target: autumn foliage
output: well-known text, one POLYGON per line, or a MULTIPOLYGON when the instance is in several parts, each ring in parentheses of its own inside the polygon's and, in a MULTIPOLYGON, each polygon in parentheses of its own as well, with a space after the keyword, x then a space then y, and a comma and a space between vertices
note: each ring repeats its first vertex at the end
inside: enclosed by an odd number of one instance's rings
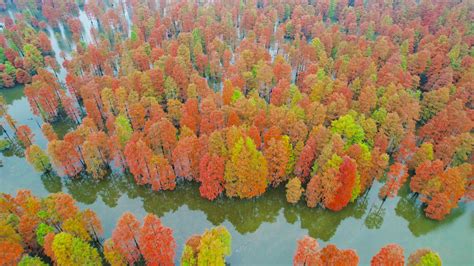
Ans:
POLYGON ((36 265, 45 265, 41 258, 25 258, 30 254, 43 255, 43 258, 49 257, 51 261, 59 265, 82 264, 102 264, 98 250, 91 245, 94 242, 100 241, 103 231, 101 223, 96 214, 88 209, 80 211, 71 195, 60 193, 52 194, 44 198, 35 197, 29 190, 19 190, 16 196, 5 194, 0 194, 0 225, 2 236, 0 243, 2 254, 0 258, 0 264, 4 265, 11 264, 17 264, 20 260, 31 261, 36 265), (17 222, 12 222, 14 217, 17 222))
POLYGON ((173 265, 175 254, 176 243, 173 237, 173 233, 171 229, 162 225, 160 219, 152 214, 148 214, 144 219, 143 225, 138 221, 132 213, 126 212, 120 218, 112 234, 112 238, 107 243, 107 248, 105 251, 105 256, 111 265, 124 263, 133 264, 144 260, 148 265, 173 265))
POLYGON ((437 160, 435 161, 426 161, 417 167, 415 177, 414 175, 410 183, 411 190, 420 194, 420 200, 426 204, 425 212, 428 217, 436 220, 440 220, 450 213, 452 209, 457 207, 458 202, 465 194, 468 181, 473 172, 471 164, 464 164, 451 168, 445 170, 441 161, 437 160))
POLYGON ((346 250, 340 250, 334 245, 330 244, 323 248, 320 248, 316 240, 308 236, 306 236, 299 240, 298 241, 296 252, 293 258, 293 265, 297 266, 316 265, 358 265, 359 258, 355 251, 350 249, 346 250))
POLYGON ((371 265, 374 266, 380 266, 384 265, 389 266, 401 266, 405 265, 404 251, 402 247, 397 244, 388 244, 380 249, 380 250, 373 258, 372 256, 371 265))
POLYGON ((295 203, 302 195, 309 207, 321 206, 336 212, 366 195, 375 182, 383 182, 378 196, 383 200, 394 198, 412 174, 409 191, 421 202, 428 217, 439 220, 445 218, 463 200, 472 200, 473 119, 471 97, 474 62, 473 57, 469 1, 243 1, 222 1, 209 6, 207 2, 145 1, 127 1, 119 5, 108 5, 101 1, 69 1, 9 1, 9 6, 30 12, 4 18, 4 30, 0 35, 0 87, 6 88, 25 83, 24 92, 32 113, 43 121, 37 122, 48 142, 45 147, 34 143, 43 136, 34 136, 32 129, 25 125, 17 125, 6 109, 1 111, 10 133, 23 148, 29 162, 40 172, 50 172, 49 162, 59 174, 75 178, 105 179, 114 171, 132 175, 137 184, 148 187, 154 191, 173 190, 183 182, 198 182, 201 196, 211 201, 225 196, 243 199, 258 197, 271 188, 288 187, 288 201, 295 203), (67 54, 58 52, 50 29, 64 28, 72 34, 71 52, 67 54), (66 121, 75 125, 63 136, 54 131, 53 124, 66 121), (83 11, 91 23, 86 25, 78 16, 83 11))
POLYGON ((188 265, 192 266, 197 265, 225 265, 225 257, 231 255, 231 236, 225 227, 219 226, 206 231, 201 235, 192 235, 186 242, 181 260, 181 265, 188 265))
MULTIPOLYGON (((359 258, 356 252, 350 249, 346 250, 338 249, 335 245, 329 244, 323 248, 320 247, 316 239, 308 236, 305 236, 297 241, 297 245, 295 253, 293 257, 293 265, 296 266, 335 265, 359 265, 359 258)), ((399 244, 388 244, 380 249, 380 251, 372 257, 370 265, 375 266, 401 266, 405 265, 404 249, 399 244)), ((408 265, 412 266, 417 265, 441 265, 441 260, 438 254, 428 249, 423 248, 417 250, 411 254, 408 259, 408 265)))

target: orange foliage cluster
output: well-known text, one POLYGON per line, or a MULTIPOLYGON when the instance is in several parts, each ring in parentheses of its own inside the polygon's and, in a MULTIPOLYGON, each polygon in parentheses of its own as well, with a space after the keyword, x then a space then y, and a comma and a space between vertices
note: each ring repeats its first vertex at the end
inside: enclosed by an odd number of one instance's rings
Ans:
POLYGON ((29 190, 20 190, 15 197, 8 194, 0 194, 0 230, 3 234, 0 243, 1 248, 0 265, 13 265, 18 263, 24 254, 43 254, 49 257, 53 262, 58 259, 54 254, 51 245, 56 235, 60 233, 65 233, 70 234, 85 242, 98 242, 103 232, 101 222, 95 213, 89 209, 80 211, 71 195, 60 193, 51 194, 47 197, 42 199, 35 196, 29 190))
MULTIPOLYGON (((350 249, 346 250, 340 250, 334 245, 330 244, 321 249, 317 241, 317 240, 308 236, 304 236, 302 239, 298 240, 296 251, 293 258, 293 266, 340 265, 352 265, 356 266, 359 265, 359 258, 355 250, 350 249)), ((404 249, 400 245, 396 244, 388 244, 380 249, 378 253, 372 257, 370 264, 372 266, 380 266, 384 265, 397 266, 401 266, 405 265, 404 249)), ((410 255, 408 265, 441 265, 441 260, 438 254, 428 249, 418 249, 410 255), (425 255, 426 260, 419 264, 425 255), (430 260, 427 259, 428 256, 430 260)))
MULTIPOLYGON (((471 200, 473 193, 472 166, 473 122, 472 99, 474 65, 468 1, 339 1, 224 1, 211 4, 173 1, 128 1, 120 5, 108 6, 102 1, 88 1, 84 8, 90 18, 100 23, 100 28, 91 27, 91 41, 85 38, 75 14, 77 7, 74 1, 50 1, 41 9, 45 18, 53 26, 62 21, 73 33, 76 50, 64 63, 66 93, 57 76, 45 70, 47 66, 55 72, 54 61, 44 58, 50 47, 37 19, 20 16, 17 21, 6 20, 7 34, 1 34, 0 43, 6 61, 14 64, 19 57, 10 45, 15 42, 25 55, 22 64, 33 77, 24 90, 33 112, 48 121, 68 117, 80 125, 58 140, 46 126, 43 130, 49 141, 48 153, 56 169, 71 177, 86 172, 94 178, 104 178, 116 167, 133 175, 137 183, 150 186, 154 190, 172 190, 180 180, 199 182, 201 195, 211 201, 225 193, 228 197, 251 198, 263 194, 268 188, 287 184, 296 177, 301 184, 293 183, 289 199, 296 203, 302 188, 308 206, 340 210, 367 192, 375 180, 385 182, 379 193, 381 199, 394 198, 413 172, 410 188, 426 205, 425 212, 432 219, 443 219, 462 199, 471 200), (126 8, 134 20, 131 26, 122 14, 126 8), (32 33, 30 40, 22 34, 28 28, 32 33)), ((17 136, 27 147, 33 140, 25 127, 17 127, 17 136)), ((13 72, 6 62, 0 66, 2 73, 13 72)), ((19 73, 20 80, 28 80, 27 75, 19 73)), ((11 78, 3 76, 5 83, 11 83, 11 78)))

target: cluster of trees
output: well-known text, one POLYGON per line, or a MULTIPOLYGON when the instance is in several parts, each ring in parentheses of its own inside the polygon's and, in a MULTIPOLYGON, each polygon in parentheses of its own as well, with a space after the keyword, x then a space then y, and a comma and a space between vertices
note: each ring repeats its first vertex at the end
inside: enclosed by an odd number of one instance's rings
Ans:
POLYGON ((29 190, 19 190, 16 196, 5 194, 0 194, 0 224, 2 236, 0 242, 2 252, 0 256, 0 264, 5 265, 44 265, 48 262, 54 262, 59 265, 86 264, 93 264, 101 261, 98 251, 103 230, 101 223, 95 212, 89 209, 80 210, 71 196, 63 193, 50 194, 48 197, 42 198, 35 197, 29 190))
MULTIPOLYGON (((199 182, 202 197, 213 200, 224 194, 229 197, 252 198, 261 195, 270 187, 286 185, 288 202, 297 203, 303 195, 309 208, 319 206, 338 212, 369 190, 376 179, 385 182, 379 193, 382 200, 396 196, 400 188, 409 182, 410 190, 422 201, 427 217, 442 220, 461 201, 473 198, 472 135, 473 121, 470 94, 474 70, 473 50, 466 2, 399 1, 395 2, 331 1, 310 2, 218 1, 212 5, 182 2, 133 1, 109 7, 101 1, 88 1, 84 7, 91 21, 95 19, 101 30, 93 28, 93 42, 85 44, 81 35, 77 39, 77 48, 71 59, 65 61, 68 95, 49 72, 38 70, 26 92, 32 110, 50 122, 65 114, 80 125, 60 139, 44 123, 43 132, 49 141, 47 152, 53 166, 63 174, 73 177, 86 173, 97 179, 103 179, 112 171, 121 169, 132 174, 138 184, 147 185, 154 190, 173 190, 179 180, 199 182), (128 27, 124 10, 131 16, 132 28, 128 27)), ((28 156, 33 165, 42 165, 34 160, 44 156, 28 156)), ((30 153, 46 153, 35 148, 30 153)))
POLYGON ((225 257, 231 255, 231 236, 225 227, 221 226, 206 231, 201 235, 193 235, 186 241, 181 259, 181 264, 186 266, 203 265, 225 265, 225 257))
POLYGON ((25 14, 16 14, 15 19, 5 15, 3 19, 4 25, 3 29, 0 35, 0 88, 7 88, 12 87, 16 84, 27 84, 32 82, 32 76, 38 73, 38 69, 49 68, 55 73, 59 70, 59 65, 55 58, 51 43, 48 36, 37 24, 32 22, 31 13, 25 12, 25 14))
MULTIPOLYGON (((323 248, 320 247, 316 239, 306 236, 297 241, 297 248, 293 260, 294 266, 336 265, 351 265, 355 266, 359 265, 359 258, 356 252, 352 249, 344 250, 340 250, 334 245, 330 244, 323 248)), ((388 244, 380 249, 378 253, 372 257, 370 265, 375 266, 392 265, 401 266, 405 265, 404 249, 400 245, 396 244, 388 244)), ((442 262, 439 254, 429 249, 423 248, 417 250, 410 255, 407 262, 407 266, 441 266, 442 262)))
POLYGON ((79 7, 84 7, 84 0, 52 0, 40 2, 38 1, 13 0, 6 3, 2 0, 0 6, 7 8, 14 8, 21 11, 31 25, 38 28, 44 29, 49 25, 53 27, 58 27, 60 22, 65 22, 69 19, 78 16, 79 7))
POLYGON ((162 225, 160 219, 154 215, 148 214, 144 219, 143 226, 132 213, 126 212, 118 220, 117 225, 112 234, 112 238, 104 242, 104 255, 107 261, 112 265, 135 265, 135 263, 146 263, 146 265, 174 265, 176 243, 173 237, 173 230, 162 225))
MULTIPOLYGON (((0 265, 47 265, 52 263, 56 265, 144 265, 175 265, 176 245, 172 229, 163 225, 158 217, 152 214, 147 214, 141 223, 132 213, 126 212, 120 217, 110 239, 103 241, 103 230, 101 222, 96 213, 89 209, 80 210, 71 196, 63 193, 54 193, 44 198, 37 197, 27 190, 19 190, 16 196, 0 194, 0 245, 2 252, 0 256, 0 265)), ((206 231, 201 235, 193 235, 186 241, 181 258, 181 265, 225 265, 225 257, 231 255, 231 236, 225 227, 219 226, 206 231)), ((299 240, 293 260, 294 265, 358 265, 359 259, 355 250, 341 250, 331 244, 321 249, 316 239, 306 236, 299 240)), ((405 261, 403 248, 395 243, 383 247, 371 260, 371 265, 404 265, 405 261)), ((408 266, 441 265, 441 260, 438 254, 428 249, 419 249, 411 254, 408 259, 408 266)))
MULTIPOLYGON (((79 210, 74 200, 70 195, 62 193, 54 193, 44 198, 35 197, 29 190, 20 190, 15 197, 5 193, 0 195, 0 247, 2 251, 0 255, 0 265, 40 266, 49 264, 62 265, 134 265, 138 263, 142 265, 174 265, 176 244, 172 230, 162 224, 159 218, 152 214, 147 214, 143 221, 143 226, 133 214, 126 212, 120 217, 110 239, 103 242, 103 230, 102 225, 96 213, 89 209, 79 210)), ((196 235, 192 236, 186 243, 182 257, 182 265, 224 265, 225 259, 231 252, 231 236, 225 227, 217 227, 205 232, 202 236, 196 235)))

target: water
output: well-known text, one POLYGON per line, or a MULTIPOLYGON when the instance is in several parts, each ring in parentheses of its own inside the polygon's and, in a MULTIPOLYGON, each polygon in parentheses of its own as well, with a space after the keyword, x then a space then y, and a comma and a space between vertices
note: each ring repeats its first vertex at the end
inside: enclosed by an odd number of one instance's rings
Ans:
MULTIPOLYGON (((227 260, 231 265, 268 264, 290 265, 296 246, 296 241, 306 234, 317 238, 321 245, 332 243, 341 248, 354 248, 359 255, 361 264, 370 264, 370 259, 384 244, 397 243, 404 247, 406 257, 417 248, 428 247, 438 251, 446 265, 469 265, 474 262, 473 247, 474 211, 473 204, 462 203, 444 221, 438 222, 426 219, 417 202, 411 199, 405 186, 398 197, 387 200, 383 205, 376 195, 381 184, 376 183, 368 195, 339 212, 307 208, 302 200, 298 205, 287 204, 283 188, 271 189, 258 199, 248 200, 221 199, 211 202, 199 197, 198 184, 191 183, 179 184, 174 191, 154 192, 149 188, 137 186, 129 176, 111 176, 106 180, 98 182, 87 179, 73 180, 52 175, 43 175, 36 173, 23 157, 10 151, 0 153, 0 159, 4 165, 0 170, 0 192, 15 194, 18 189, 29 189, 39 196, 46 196, 50 193, 62 191, 71 194, 82 208, 90 208, 99 215, 104 226, 104 237, 109 238, 119 217, 126 211, 131 211, 141 220, 148 212, 158 215, 164 224, 172 228, 178 245, 176 260, 179 261, 185 240, 192 234, 201 233, 207 228, 220 225, 226 226, 232 235, 232 254, 227 260)), ((31 113, 27 100, 24 96, 22 87, 18 86, 12 89, 0 90, 0 94, 5 97, 9 106, 9 112, 18 123, 29 125, 35 135, 35 143, 46 149, 47 142, 36 122, 41 123, 41 119, 31 113)), ((60 31, 47 28, 57 59, 62 63, 58 52, 63 51, 69 56, 72 44, 67 44, 67 33, 62 27, 60 31)), ((80 18, 86 30, 84 34, 86 41, 91 42, 90 22, 82 10, 80 18)), ((61 122, 52 124, 60 136, 72 128, 70 124, 61 122)), ((65 71, 61 68, 60 78, 64 79, 65 71)))

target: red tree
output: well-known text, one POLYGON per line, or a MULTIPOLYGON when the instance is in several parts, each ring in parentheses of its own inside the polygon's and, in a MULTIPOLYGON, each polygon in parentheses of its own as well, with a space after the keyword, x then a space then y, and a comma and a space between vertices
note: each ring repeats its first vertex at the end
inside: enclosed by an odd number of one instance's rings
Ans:
POLYGON ((173 159, 173 163, 176 175, 185 179, 190 180, 197 179, 199 175, 199 167, 200 151, 200 147, 198 139, 194 136, 189 136, 180 139, 172 154, 173 159))
POLYGON ((79 153, 70 142, 57 140, 54 140, 48 143, 48 153, 51 157, 53 164, 58 168, 66 175, 71 177, 75 176, 83 170, 84 164, 79 153))
POLYGON ((181 127, 185 126, 192 130, 196 135, 198 131, 198 127, 200 123, 200 116, 198 108, 198 104, 197 99, 188 99, 184 105, 183 106, 183 115, 180 122, 181 127))
POLYGON ((147 214, 144 219, 144 224, 140 231, 141 236, 139 242, 141 252, 145 260, 147 265, 174 265, 174 259, 175 255, 176 243, 173 237, 173 230, 162 225, 159 218, 152 214, 147 214))
POLYGON ((141 240, 140 237, 140 223, 133 214, 129 212, 125 212, 119 219, 115 228, 112 234, 112 240, 115 245, 117 249, 127 260, 130 265, 132 265, 140 259, 141 255, 140 248, 139 244, 141 240))
POLYGON ((371 260, 371 265, 374 266, 403 266, 404 264, 404 251, 402 247, 400 245, 396 244, 388 244, 380 249, 380 250, 371 260))
POLYGON ((335 245, 329 244, 329 245, 322 249, 321 252, 321 256, 322 264, 325 265, 334 265, 357 266, 359 261, 359 257, 358 256, 354 250, 339 250, 335 245))
POLYGON ((408 177, 408 173, 406 165, 397 162, 397 163, 391 165, 389 171, 387 175, 387 179, 385 183, 381 188, 379 192, 379 197, 384 200, 388 197, 392 198, 396 196, 399 190, 403 185, 406 181, 408 177))
POLYGON ((295 254, 293 258, 293 265, 296 266, 317 265, 321 265, 322 261, 319 255, 319 245, 316 239, 312 238, 308 236, 304 236, 302 239, 298 240, 297 244, 297 248, 295 254))
POLYGON ((339 186, 332 201, 327 204, 326 203, 326 207, 334 211, 339 211, 348 204, 352 197, 352 192, 355 185, 356 179, 356 173, 357 167, 354 161, 350 157, 345 156, 342 163, 339 168, 339 171, 336 177, 339 181, 339 186))
POLYGON ((299 240, 296 252, 293 259, 293 264, 296 266, 321 265, 335 265, 339 266, 346 265, 354 266, 358 265, 359 260, 358 256, 354 250, 340 250, 334 245, 330 244, 321 250, 316 240, 308 236, 306 236, 299 240))
POLYGON ((130 141, 126 144, 124 151, 124 155, 128 166, 130 171, 134 177, 136 182, 142 185, 151 183, 151 178, 150 161, 153 154, 151 150, 141 138, 139 138, 139 135, 134 135, 130 141))
POLYGON ((42 51, 44 53, 48 53, 52 52, 52 48, 51 43, 48 37, 45 32, 41 31, 40 32, 38 35, 38 41, 39 47, 42 51))
POLYGON ((307 141, 303 149, 300 154, 299 158, 296 163, 294 173, 301 179, 303 183, 306 181, 310 174, 313 163, 315 158, 316 142, 316 138, 312 137, 310 137, 307 141))
POLYGON ((207 153, 201 158, 199 168, 200 172, 199 179, 201 185, 199 189, 201 196, 210 200, 213 200, 219 196, 223 192, 224 188, 224 175, 225 163, 223 158, 217 155, 211 155, 207 153))
POLYGON ((156 191, 161 190, 173 190, 176 186, 176 177, 174 173, 172 168, 167 159, 160 155, 153 155, 149 164, 150 172, 150 182, 152 186, 152 189, 156 191))

